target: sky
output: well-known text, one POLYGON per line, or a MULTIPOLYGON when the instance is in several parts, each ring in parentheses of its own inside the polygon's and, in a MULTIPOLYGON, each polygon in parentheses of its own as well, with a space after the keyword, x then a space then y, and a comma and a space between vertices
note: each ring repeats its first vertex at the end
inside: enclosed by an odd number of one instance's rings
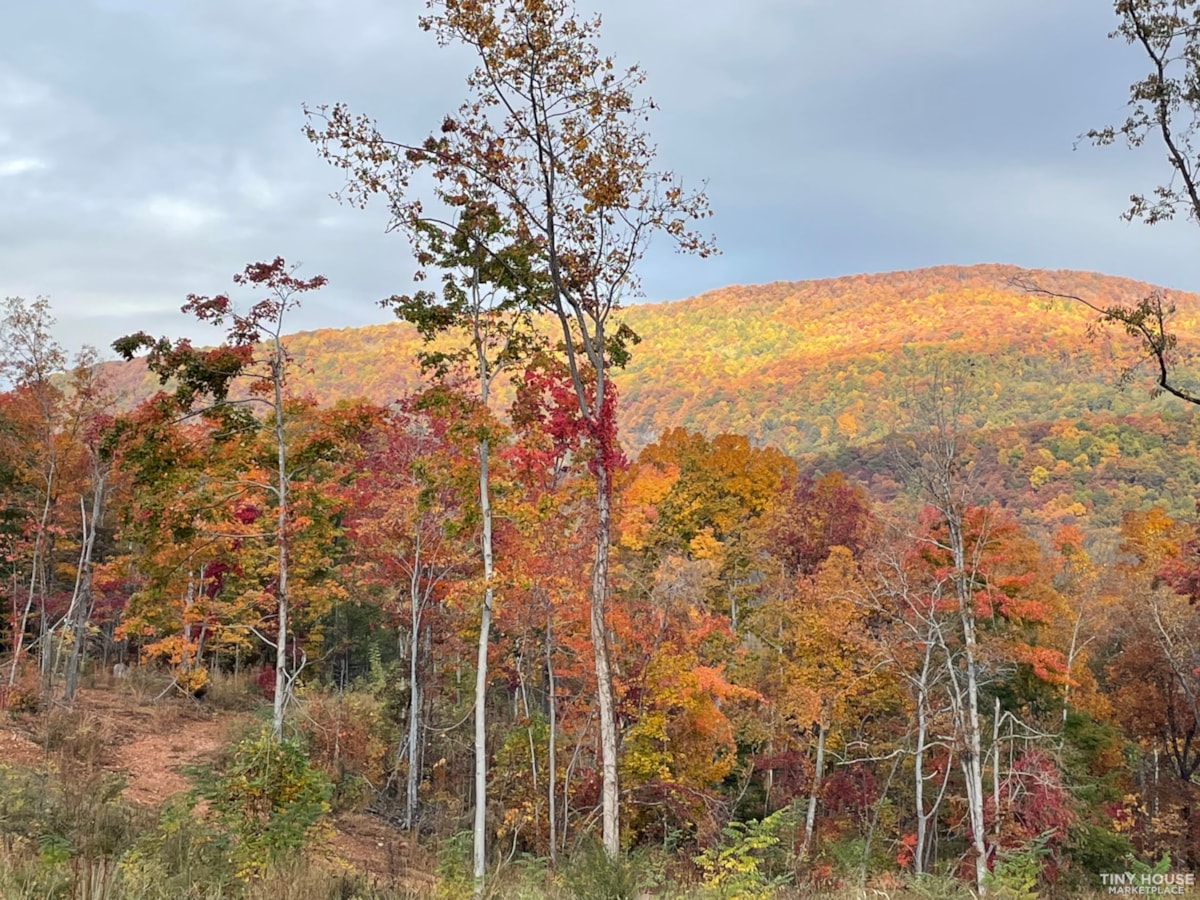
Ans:
MULTIPOLYGON (((721 256, 706 261, 675 254, 660 240, 640 266, 646 301, 678 299, 723 286, 981 262, 1092 270, 1200 292, 1200 258, 1189 222, 1149 227, 1120 220, 1130 193, 1150 190, 1168 171, 1161 150, 1075 146, 1085 130, 1123 120, 1128 86, 1143 70, 1136 50, 1106 37, 1115 24, 1111 3, 1097 0, 595 0, 580 0, 580 9, 604 15, 602 50, 647 70, 647 90, 660 107, 650 125, 661 163, 692 185, 706 182, 721 256)), ((466 96, 463 81, 473 62, 462 50, 442 49, 415 24, 425 5, 417 0, 42 0, 0 3, 0 296, 48 297, 58 320, 57 338, 70 350, 86 342, 100 349, 133 330, 214 341, 219 335, 178 312, 187 294, 235 291, 230 277, 248 263, 280 255, 330 282, 289 319, 289 331, 388 322, 376 300, 408 288, 413 264, 403 237, 386 233, 386 209, 343 207, 329 197, 342 181, 302 135, 302 104, 344 102, 399 140, 423 137, 466 96)))

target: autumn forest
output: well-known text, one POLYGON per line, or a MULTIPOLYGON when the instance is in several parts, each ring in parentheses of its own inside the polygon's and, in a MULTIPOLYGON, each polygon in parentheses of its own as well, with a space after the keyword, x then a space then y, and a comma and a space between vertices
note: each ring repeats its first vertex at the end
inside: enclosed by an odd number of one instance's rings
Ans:
MULTIPOLYGON (((180 300, 179 324, 210 326, 210 342, 139 332, 73 355, 56 341, 53 302, 8 297, 0 312, 0 894, 6 897, 351 897, 704 898, 1100 896, 1117 878, 1184 891, 1200 861, 1200 359, 1193 355, 1200 297, 1102 274, 983 265, 722 288, 684 301, 639 303, 637 267, 651 236, 702 262, 717 251, 706 197, 657 166, 641 69, 619 69, 601 50, 600 24, 564 0, 434 0, 420 25, 439 42, 474 54, 465 100, 426 136, 396 135, 347 105, 304 107, 305 136, 339 181, 345 205, 383 207, 417 274, 408 291, 383 300, 393 323, 293 334, 292 317, 327 285, 318 268, 268 258, 180 300)), ((1119 34, 1157 59, 1197 42, 1191 0, 1118 2, 1119 34)), ((1132 96, 1129 122, 1089 136, 1100 145, 1196 127, 1182 118, 1198 101, 1159 71, 1132 96)), ((1189 143, 1168 141, 1173 180, 1129 210, 1133 219, 1200 218, 1189 143)))

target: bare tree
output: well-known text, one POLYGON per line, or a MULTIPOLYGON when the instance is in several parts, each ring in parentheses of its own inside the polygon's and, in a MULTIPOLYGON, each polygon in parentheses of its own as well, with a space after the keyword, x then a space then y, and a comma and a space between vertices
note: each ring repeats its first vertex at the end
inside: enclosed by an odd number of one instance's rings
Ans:
POLYGON ((72 417, 77 423, 75 431, 86 455, 87 482, 80 494, 80 553, 72 598, 64 624, 71 631, 73 639, 66 672, 64 700, 69 703, 73 700, 89 622, 93 605, 92 582, 98 530, 103 523, 112 466, 112 455, 105 443, 105 426, 108 421, 107 411, 111 398, 98 365, 99 358, 94 349, 86 348, 77 358, 72 376, 70 404, 73 408, 72 417), (91 490, 90 514, 88 508, 86 490, 91 490))
POLYGON ((956 738, 953 719, 950 734, 937 733, 938 725, 950 711, 948 703, 940 698, 952 661, 944 656, 945 638, 940 636, 945 626, 944 617, 928 591, 913 583, 903 548, 893 542, 871 556, 871 574, 865 599, 873 613, 890 622, 900 640, 885 644, 892 655, 888 661, 904 682, 913 705, 916 731, 911 735, 912 744, 914 803, 916 825, 913 864, 915 873, 927 872, 932 843, 930 828, 936 825, 938 813, 950 782, 956 738), (947 763, 941 770, 927 771, 927 757, 938 748, 947 751, 947 763), (926 800, 927 782, 935 779, 932 799, 926 800))
MULTIPOLYGON (((0 376, 29 400, 32 406, 34 434, 27 450, 35 455, 28 466, 37 478, 36 493, 40 510, 34 527, 24 605, 20 616, 15 618, 14 653, 8 681, 10 687, 15 684, 30 615, 37 600, 42 606, 40 620, 43 637, 47 626, 45 611, 45 572, 51 539, 50 524, 60 473, 58 446, 56 440, 62 409, 62 391, 52 382, 52 376, 65 368, 66 354, 50 333, 55 323, 46 297, 30 303, 21 298, 6 298, 0 310, 0 376)), ((49 658, 43 642, 43 670, 48 671, 49 658)))
POLYGON ((970 411, 969 366, 946 371, 935 366, 927 381, 911 400, 915 423, 924 429, 896 448, 900 467, 918 488, 926 502, 937 512, 945 531, 921 538, 949 556, 951 564, 949 589, 956 604, 956 649, 952 649, 948 633, 935 618, 932 634, 949 663, 946 667, 950 704, 962 745, 957 757, 964 776, 974 861, 976 889, 982 897, 987 889, 989 846, 984 818, 983 743, 980 708, 981 661, 973 590, 984 536, 968 536, 966 518, 971 492, 971 458, 962 432, 970 411))
MULTIPOLYGON (((1174 219, 1180 214, 1200 226, 1200 149, 1197 145, 1197 133, 1200 128, 1200 0, 1114 0, 1113 7, 1119 22, 1109 38, 1119 38, 1141 51, 1150 67, 1145 76, 1131 84, 1128 102, 1129 114, 1123 122, 1089 130, 1080 138, 1102 147, 1121 143, 1135 149, 1151 143, 1165 151, 1170 177, 1147 192, 1133 193, 1123 218, 1152 225, 1174 219)), ((1195 379, 1176 372, 1178 338, 1169 325, 1176 308, 1168 292, 1156 290, 1131 303, 1106 304, 1089 297, 1052 290, 1027 276, 1018 276, 1011 283, 1029 293, 1077 301, 1098 314, 1096 325, 1117 325, 1139 341, 1144 359, 1154 368, 1155 392, 1170 394, 1186 402, 1200 406, 1200 388, 1193 386, 1195 379)), ((1134 373, 1128 369, 1122 376, 1126 380, 1134 373)))

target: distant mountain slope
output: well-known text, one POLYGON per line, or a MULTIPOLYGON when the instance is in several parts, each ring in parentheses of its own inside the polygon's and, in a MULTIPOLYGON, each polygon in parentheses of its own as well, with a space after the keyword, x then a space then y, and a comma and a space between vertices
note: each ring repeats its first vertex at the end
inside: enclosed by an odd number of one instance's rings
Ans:
MULTIPOLYGON (((1147 409, 1147 392, 1139 384, 1118 390, 1119 373, 1134 359, 1135 344, 1124 333, 1101 333, 1089 341, 1088 326, 1095 316, 1078 304, 1026 295, 1007 284, 1022 269, 987 264, 968 268, 948 267, 816 281, 727 288, 682 302, 629 309, 627 319, 645 337, 622 380, 623 422, 634 443, 645 442, 667 425, 685 424, 709 432, 736 430, 795 453, 822 451, 832 444, 866 444, 880 439, 907 420, 902 405, 933 361, 971 359, 982 391, 978 401, 978 425, 999 426, 1029 421, 1048 421, 1102 410, 1120 415, 1147 409)), ((1136 301, 1153 287, 1124 279, 1079 272, 1029 272, 1047 289, 1086 296, 1102 304, 1136 301)), ((1186 334, 1195 323, 1200 297, 1178 294, 1180 332, 1186 334)))
MULTIPOLYGON (((628 307, 624 317, 643 338, 626 370, 618 374, 621 425, 626 446, 634 452, 670 427, 683 426, 706 433, 737 432, 771 443, 819 468, 840 467, 857 474, 884 498, 897 491, 884 447, 888 436, 910 424, 909 401, 933 366, 970 362, 975 388, 973 418, 981 448, 981 487, 1030 522, 1048 525, 1085 517, 1097 528, 1111 529, 1125 508, 1163 501, 1175 514, 1190 514, 1200 482, 1200 416, 1192 426, 1192 409, 1168 398, 1151 399, 1149 373, 1136 373, 1128 387, 1119 386, 1120 372, 1137 358, 1135 342, 1120 330, 1088 335, 1095 316, 1077 303, 1026 295, 1008 284, 1013 275, 1028 274, 1046 289, 1085 296, 1100 305, 1135 302, 1153 287, 1121 278, 1072 271, 1028 272, 1010 266, 980 265, 720 289, 688 300, 628 307)), ((299 366, 294 386, 327 402, 360 395, 387 404, 421 385, 414 357, 421 344, 410 326, 394 323, 362 328, 299 333, 286 340, 299 366)), ((158 389, 142 364, 110 364, 110 375, 130 401, 158 389)), ((1200 296, 1171 293, 1179 311, 1174 326, 1186 343, 1198 324, 1200 296)))
MULTIPOLYGON (((1100 411, 1123 415, 1155 408, 1141 384, 1119 390, 1119 373, 1133 359, 1131 339, 1119 332, 1088 339, 1089 312, 1077 304, 1025 295, 1007 284, 1021 270, 1011 266, 980 265, 726 288, 685 300, 628 307, 624 317, 643 338, 628 368, 616 377, 621 391, 621 421, 626 441, 637 448, 669 427, 681 425, 712 433, 737 430, 793 453, 818 452, 835 445, 871 444, 905 422, 904 399, 934 360, 971 359, 984 390, 978 401, 981 427, 1060 419, 1100 411)), ((300 370, 293 386, 327 402, 360 395, 385 404, 415 389, 422 381, 413 357, 421 344, 411 327, 399 322, 361 328, 297 333, 286 340, 300 370)), ((1060 292, 1082 294, 1100 303, 1132 302, 1154 288, 1149 285, 1089 272, 1028 272, 1043 286, 1060 292)), ((146 396, 158 387, 140 363, 110 365, 113 382, 131 399, 146 396)), ((1200 297, 1173 293, 1180 310, 1176 327, 1184 336, 1196 326, 1200 297)))

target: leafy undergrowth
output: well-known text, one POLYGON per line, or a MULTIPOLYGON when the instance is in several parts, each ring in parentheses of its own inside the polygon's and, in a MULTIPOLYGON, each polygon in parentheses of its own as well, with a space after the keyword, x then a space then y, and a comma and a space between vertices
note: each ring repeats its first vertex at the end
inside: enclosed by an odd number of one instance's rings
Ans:
MULTIPOLYGON (((255 900, 447 900, 471 896, 468 835, 429 848, 370 814, 327 774, 330 750, 319 741, 320 723, 329 716, 342 723, 345 702, 361 721, 367 713, 349 701, 310 696, 304 717, 318 738, 271 741, 262 730, 266 709, 251 691, 218 679, 205 703, 163 693, 165 680, 146 675, 84 688, 72 709, 56 705, 4 715, 0 723, 0 897, 158 900, 236 898, 255 900)), ((933 878, 914 884, 892 874, 852 887, 832 879, 792 883, 769 862, 775 824, 766 820, 727 834, 721 849, 705 854, 689 882, 676 881, 677 860, 664 851, 640 851, 613 863, 595 846, 585 844, 554 868, 545 859, 512 858, 490 876, 483 895, 493 900, 647 900, 651 898, 714 900, 768 900, 877 898, 951 900, 973 896, 958 881, 933 878)), ((338 744, 339 762, 344 770, 348 747, 338 744)))
POLYGON ((71 709, 57 702, 31 704, 0 717, 0 898, 83 898, 89 900, 244 897, 288 900, 413 897, 428 893, 436 879, 417 868, 413 853, 395 830, 367 815, 346 811, 326 817, 328 784, 293 742, 271 744, 260 736, 264 707, 251 685, 218 678, 202 704, 171 691, 166 677, 135 671, 134 677, 118 680, 99 679, 80 690, 71 709), (267 812, 281 796, 293 815, 282 817, 267 812), (270 778, 280 754, 286 755, 285 780, 270 778))

